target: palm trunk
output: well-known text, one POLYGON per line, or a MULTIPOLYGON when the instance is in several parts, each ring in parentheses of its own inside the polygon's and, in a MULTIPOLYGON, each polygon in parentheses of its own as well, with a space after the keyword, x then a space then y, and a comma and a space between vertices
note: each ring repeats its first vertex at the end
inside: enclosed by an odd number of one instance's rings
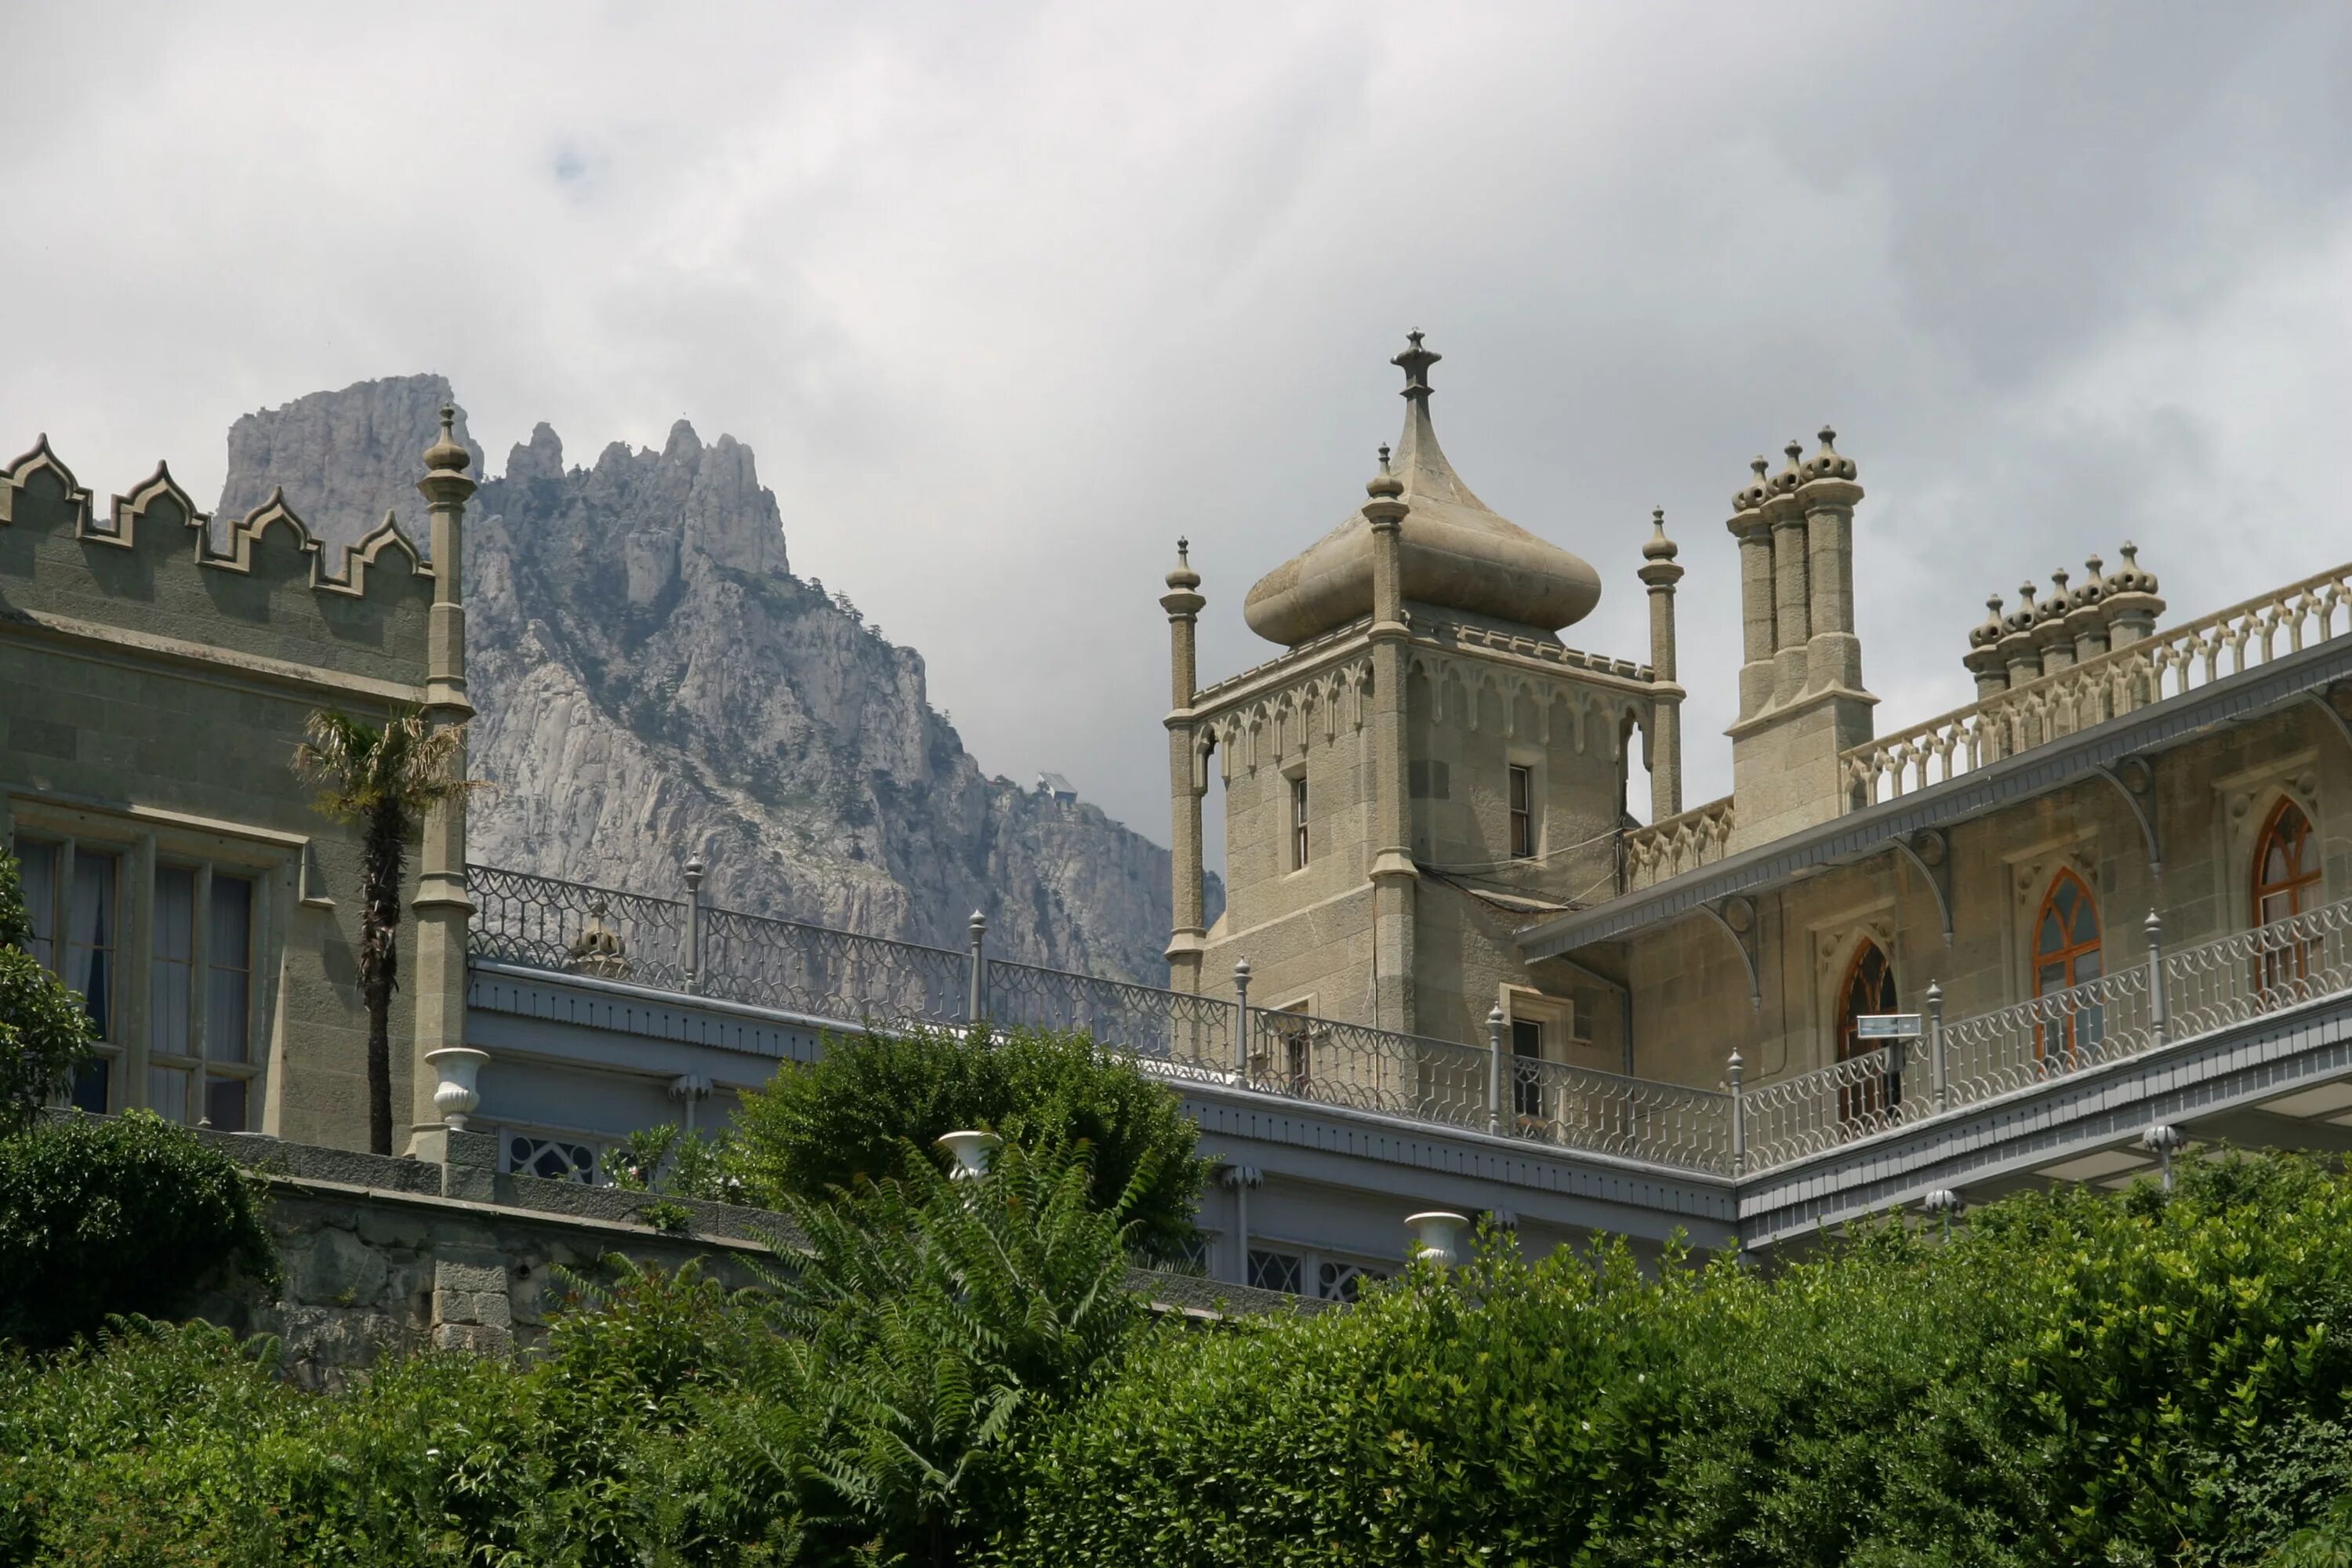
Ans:
POLYGON ((374 1154, 392 1154, 393 1116, 389 1007, 397 984, 396 930, 400 920, 400 890, 404 876, 407 827, 405 815, 397 803, 385 803, 368 813, 363 850, 362 931, 358 977, 369 1017, 365 1068, 368 1095, 370 1148, 374 1154))

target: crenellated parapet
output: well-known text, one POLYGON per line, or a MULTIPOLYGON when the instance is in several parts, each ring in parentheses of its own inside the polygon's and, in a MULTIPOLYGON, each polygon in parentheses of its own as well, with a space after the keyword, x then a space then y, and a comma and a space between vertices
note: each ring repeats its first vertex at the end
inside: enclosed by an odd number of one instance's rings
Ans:
POLYGON ((163 464, 99 514, 93 499, 44 437, 0 472, 0 616, 58 635, 137 642, 200 658, 218 657, 336 677, 415 690, 423 684, 435 574, 394 514, 334 559, 280 492, 223 529, 187 493, 163 464))

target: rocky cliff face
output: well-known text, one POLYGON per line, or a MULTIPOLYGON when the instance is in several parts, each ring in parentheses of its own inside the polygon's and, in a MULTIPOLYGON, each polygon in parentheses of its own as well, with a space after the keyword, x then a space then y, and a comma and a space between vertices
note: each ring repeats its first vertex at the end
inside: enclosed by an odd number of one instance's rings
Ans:
MULTIPOLYGON (((475 773, 499 786, 472 813, 471 857, 480 862, 648 892, 676 894, 688 855, 703 855, 714 903, 959 948, 972 910, 990 916, 992 952, 1034 963, 1160 983, 1171 878, 1169 854, 1086 804, 1058 802, 979 770, 948 721, 928 704, 922 658, 869 631, 849 602, 791 574, 777 500, 758 483, 751 452, 728 436, 707 445, 681 420, 659 452, 608 446, 590 467, 567 468, 557 435, 542 423, 468 507, 467 605, 475 773)), ((278 489, 332 548, 357 538, 390 510, 421 521, 414 482, 449 387, 437 376, 366 382, 245 417, 234 428, 221 512, 237 516, 278 489)))

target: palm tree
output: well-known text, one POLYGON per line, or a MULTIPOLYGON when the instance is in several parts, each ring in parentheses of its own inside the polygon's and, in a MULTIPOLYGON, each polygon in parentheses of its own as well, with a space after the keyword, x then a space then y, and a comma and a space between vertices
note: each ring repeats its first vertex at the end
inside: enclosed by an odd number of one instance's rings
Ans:
POLYGON ((401 890, 409 840, 430 808, 479 788, 481 782, 460 777, 465 726, 429 727, 418 709, 396 708, 381 729, 336 710, 313 711, 292 760, 298 774, 321 788, 316 804, 322 815, 362 828, 362 919, 358 975, 369 1018, 366 1062, 371 1150, 380 1155, 393 1152, 389 1013, 398 969, 395 935, 401 916, 401 890))

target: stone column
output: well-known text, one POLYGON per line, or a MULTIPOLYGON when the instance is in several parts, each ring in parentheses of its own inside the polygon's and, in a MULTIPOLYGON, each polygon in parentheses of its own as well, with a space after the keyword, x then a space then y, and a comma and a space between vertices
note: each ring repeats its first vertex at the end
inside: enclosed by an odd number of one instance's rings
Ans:
POLYGON ((2021 585, 2019 605, 2003 619, 2003 635, 1999 644, 2010 688, 2021 687, 2041 677, 2041 648, 2032 633, 2037 616, 2035 584, 2029 581, 2021 585))
POLYGON ((1408 513, 1401 482, 1390 470, 1388 447, 1381 448, 1381 469, 1366 488, 1370 498, 1362 510, 1371 530, 1373 571, 1372 616, 1370 630, 1372 689, 1367 724, 1373 805, 1373 856, 1369 874, 1373 885, 1377 981, 1374 996, 1374 1026, 1409 1034, 1415 1030, 1414 943, 1418 872, 1410 854, 1406 694, 1410 630, 1404 619, 1401 553, 1402 524, 1408 513))
POLYGON ((1795 493, 1800 482, 1801 447, 1792 441, 1786 449, 1790 466, 1770 479, 1771 491, 1762 509, 1770 530, 1774 590, 1775 647, 1772 700, 1777 706, 1793 702, 1808 689, 1808 647, 1811 638, 1808 532, 1804 509, 1795 493))
POLYGON ((2158 595, 2158 577, 2137 565, 2136 545, 2127 542, 2120 548, 2125 563, 2105 579, 2101 607, 2108 627, 2111 647, 2121 647, 2152 636, 2157 619, 2167 605, 2158 595))
POLYGON ((1196 622, 1205 601, 1197 591, 1201 578, 1189 567, 1188 541, 1179 538, 1177 567, 1166 575, 1167 593, 1160 600, 1169 617, 1171 652, 1171 710, 1165 721, 1169 733, 1171 802, 1171 939, 1165 953, 1171 967, 1171 989, 1198 994, 1205 937, 1202 827, 1202 783, 1196 753, 1199 731, 1191 710, 1197 690, 1196 622))
POLYGON ((2008 689, 2006 662, 1998 647, 2003 633, 2001 595, 1995 594, 1986 600, 1990 616, 1969 633, 1969 651, 1964 658, 1964 664, 1975 679, 1977 700, 1981 702, 2008 689))
POLYGON ((2053 594, 2037 604, 2034 635, 2044 675, 2071 668, 2074 662, 2074 637, 2066 621, 2070 602, 2066 585, 2069 574, 2062 569, 2053 573, 2053 594))
POLYGON ((1739 716, 1743 721, 1754 717, 1770 704, 1772 690, 1772 660, 1776 643, 1772 550, 1769 528, 1759 509, 1770 492, 1766 460, 1759 456, 1751 464, 1755 480, 1734 496, 1735 513, 1726 525, 1738 543, 1742 610, 1743 659, 1738 679, 1739 716))
POLYGON ((2074 662, 2084 663, 2108 651, 2108 627, 2103 607, 2105 586, 2102 559, 2095 554, 2087 559, 2085 580, 2070 593, 2066 624, 2073 640, 2074 662))
MULTIPOLYGON (((413 1112, 409 1145, 414 1149, 417 1135, 443 1126, 432 1100, 437 1077, 424 1059, 432 1050, 465 1045, 467 932, 472 910, 466 882, 466 804, 461 792, 430 811, 424 826, 418 891, 413 905, 416 927, 414 1041, 409 1070, 413 1112)), ((439 438, 423 454, 427 474, 417 485, 429 504, 434 601, 429 614, 424 720, 434 730, 464 725, 474 714, 467 692, 462 587, 464 504, 477 487, 465 474, 471 455, 454 439, 455 405, 443 405, 439 438)), ((466 755, 461 744, 454 766, 457 776, 466 777, 466 755)))
POLYGON ((1654 536, 1643 547, 1644 564, 1637 574, 1648 589, 1653 675, 1653 716, 1649 761, 1651 773, 1653 822, 1678 815, 1683 808, 1680 704, 1685 693, 1677 684, 1674 595, 1684 571, 1676 563, 1677 548, 1664 532, 1662 508, 1653 513, 1654 536))
POLYGON ((1855 464, 1834 449, 1835 430, 1825 426, 1819 432, 1821 450, 1796 469, 1801 482, 1795 495, 1805 519, 1811 634, 1807 645, 1807 672, 1811 690, 1859 690, 1862 686, 1861 650, 1854 620, 1852 530, 1853 509, 1864 495, 1855 464))

